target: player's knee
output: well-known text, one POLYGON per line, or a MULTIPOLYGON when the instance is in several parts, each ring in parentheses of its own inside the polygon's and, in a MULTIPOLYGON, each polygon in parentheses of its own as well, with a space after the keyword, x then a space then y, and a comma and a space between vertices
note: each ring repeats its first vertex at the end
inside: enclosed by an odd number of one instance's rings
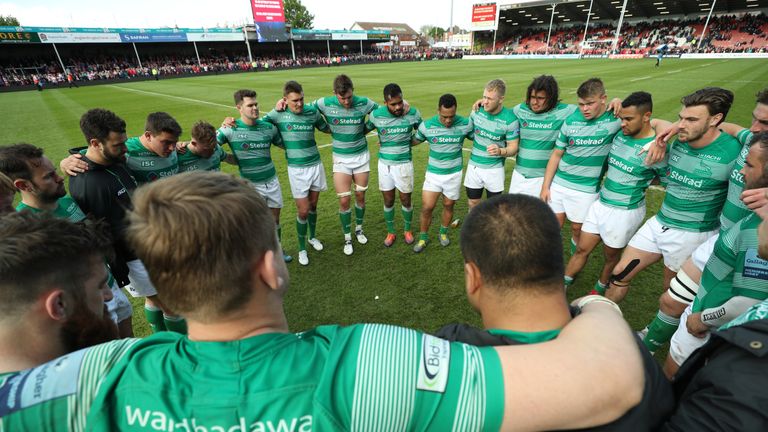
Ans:
POLYGON ((675 316, 679 317, 683 312, 688 305, 677 301, 672 298, 668 291, 667 291, 661 295, 659 299, 659 310, 664 313, 671 316, 675 316))
POLYGON ((699 284, 694 281, 691 277, 687 275, 685 271, 681 269, 672 280, 668 291, 670 300, 687 305, 693 302, 699 288, 699 284))

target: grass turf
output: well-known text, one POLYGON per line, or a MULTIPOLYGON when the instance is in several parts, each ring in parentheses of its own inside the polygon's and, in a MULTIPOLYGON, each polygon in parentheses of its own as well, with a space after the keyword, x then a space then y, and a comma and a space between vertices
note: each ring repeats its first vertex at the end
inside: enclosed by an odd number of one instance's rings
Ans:
MULTIPOLYGON (((265 113, 281 95, 282 84, 291 78, 303 84, 307 101, 331 94, 331 81, 336 74, 346 73, 355 81, 355 93, 381 102, 383 85, 395 81, 403 88, 406 100, 420 110, 424 119, 435 114, 439 95, 451 92, 459 99, 459 113, 468 113, 471 103, 481 96, 484 84, 490 79, 502 77, 507 83, 506 107, 523 101, 526 87, 534 76, 544 73, 554 75, 559 81, 562 101, 576 103, 576 89, 583 80, 594 76, 604 79, 609 97, 622 97, 641 89, 653 93, 655 117, 675 120, 682 96, 704 86, 725 86, 736 94, 735 104, 727 120, 748 126, 756 92, 768 82, 768 63, 761 60, 665 60, 661 68, 654 68, 654 60, 486 61, 459 60, 349 66, 235 74, 62 89, 0 94, 0 100, 6 108, 0 133, 0 145, 26 141, 42 147, 55 163, 67 155, 67 148, 85 145, 77 121, 88 108, 101 107, 113 110, 127 121, 129 137, 142 133, 145 116, 152 111, 168 111, 185 129, 181 139, 188 139, 191 125, 202 118, 218 126, 224 117, 236 115, 231 94, 237 89, 250 88, 257 91, 265 113)), ((436 240, 440 206, 436 209, 430 234, 431 242, 425 253, 415 254, 402 240, 402 234, 391 249, 381 245, 386 233, 376 173, 376 138, 369 138, 372 171, 364 226, 370 241, 366 246, 355 244, 355 254, 348 257, 342 254, 343 241, 338 218, 338 206, 331 180, 331 148, 320 149, 331 189, 321 194, 318 215, 318 237, 325 242, 325 250, 317 253, 309 247, 310 265, 288 264, 292 282, 285 306, 291 330, 298 331, 329 323, 383 322, 432 331, 448 322, 468 322, 480 326, 479 316, 470 308, 464 296, 463 264, 458 245, 458 230, 451 229, 452 245, 442 248, 436 240)), ((639 275, 621 308, 632 328, 641 328, 654 316, 662 286, 662 264, 656 264, 639 275)), ((291 200, 283 150, 274 149, 273 155, 283 189, 285 204, 281 217, 285 251, 296 256, 295 208, 291 200)), ((601 252, 598 248, 567 295, 572 299, 591 290, 602 265, 601 252)), ((420 192, 426 164, 427 145, 414 147, 416 174, 414 197, 414 229, 417 233, 420 192)), ((150 333, 142 313, 141 302, 135 300, 134 330, 138 337, 150 333)), ((664 192, 648 191, 648 215, 656 213, 664 192)), ((464 195, 456 205, 456 217, 463 217, 468 209, 464 195)), ((569 226, 563 229, 563 249, 568 251, 569 226)), ((330 143, 329 135, 317 134, 319 145, 330 143)), ((402 216, 396 211, 396 227, 402 232, 402 216)), ((514 163, 507 163, 507 183, 514 163)), ((236 173, 235 167, 223 165, 226 171, 236 173)))

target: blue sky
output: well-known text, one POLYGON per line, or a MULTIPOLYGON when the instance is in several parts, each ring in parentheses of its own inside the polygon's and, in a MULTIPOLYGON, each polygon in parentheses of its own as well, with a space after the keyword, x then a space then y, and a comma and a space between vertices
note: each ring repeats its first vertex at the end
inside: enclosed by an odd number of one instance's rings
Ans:
MULTIPOLYGON (((126 1, 92 0, 57 1, 51 0, 0 0, 0 14, 17 16, 22 25, 35 26, 100 27, 166 27, 176 25, 180 27, 209 27, 237 24, 252 20, 249 0, 130 0, 126 1)), ((356 21, 393 22, 405 22, 418 30, 420 26, 427 24, 448 27, 450 20, 450 0, 389 0, 385 2, 368 0, 302 0, 303 4, 315 15, 315 28, 347 29, 356 21)), ((454 24, 465 28, 469 27, 471 4, 482 0, 454 0, 454 24)))

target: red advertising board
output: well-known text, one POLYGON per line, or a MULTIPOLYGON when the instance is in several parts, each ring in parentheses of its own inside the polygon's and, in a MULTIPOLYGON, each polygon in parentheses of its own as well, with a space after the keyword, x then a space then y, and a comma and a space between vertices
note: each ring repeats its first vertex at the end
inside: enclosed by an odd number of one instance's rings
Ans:
POLYGON ((497 15, 497 3, 483 3, 481 4, 474 4, 472 8, 472 13, 471 26, 473 30, 487 29, 496 29, 497 15))
POLYGON ((255 23, 272 22, 285 22, 285 18, 283 4, 283 0, 251 0, 251 3, 254 21, 255 23))

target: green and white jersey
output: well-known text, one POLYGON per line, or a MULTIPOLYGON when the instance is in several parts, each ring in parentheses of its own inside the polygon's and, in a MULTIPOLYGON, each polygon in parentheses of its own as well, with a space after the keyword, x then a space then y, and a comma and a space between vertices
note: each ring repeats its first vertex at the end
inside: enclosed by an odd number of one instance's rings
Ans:
POLYGON ((360 154, 368 151, 368 147, 365 132, 365 117, 379 106, 369 98, 353 96, 352 107, 348 108, 343 107, 335 96, 318 99, 314 104, 325 117, 331 130, 332 138, 332 147, 333 153, 342 157, 360 154))
POLYGON ((732 168, 729 180, 726 200, 720 216, 721 233, 728 229, 737 222, 750 214, 751 210, 745 205, 741 199, 741 195, 744 188, 744 176, 740 173, 745 163, 753 135, 748 129, 743 129, 736 137, 743 146, 732 168))
POLYGON ((441 124, 437 115, 422 122, 419 126, 414 136, 417 141, 422 142, 427 141, 429 145, 429 157, 426 171, 441 175, 461 172, 463 167, 463 144, 465 139, 473 139, 473 125, 471 119, 457 115, 451 127, 447 128, 441 124))
POLYGON ((559 103, 550 111, 542 113, 534 113, 525 102, 513 107, 514 114, 518 117, 520 128, 520 136, 519 149, 516 158, 515 171, 527 178, 544 178, 546 167, 565 119, 576 111, 578 107, 574 105, 559 103))
POLYGON ((264 120, 277 126, 285 147, 287 162, 289 166, 298 167, 314 166, 320 163, 320 156, 315 138, 315 128, 325 133, 330 131, 328 124, 315 105, 305 104, 301 114, 296 114, 287 109, 280 112, 273 110, 265 116, 264 120))
POLYGON ((126 165, 133 175, 139 186, 166 177, 179 173, 179 167, 178 156, 175 150, 167 157, 160 156, 144 147, 141 142, 139 137, 133 137, 126 141, 127 152, 126 157, 126 165))
POLYGON ((189 149, 182 155, 178 156, 179 172, 198 171, 220 171, 221 162, 225 160, 228 154, 217 144, 213 154, 207 159, 195 154, 189 149))
POLYGON ((581 112, 577 110, 567 117, 561 129, 555 145, 557 149, 565 151, 552 182, 570 189, 587 193, 593 193, 597 192, 604 172, 606 159, 611 148, 610 144, 617 133, 620 129, 621 121, 613 116, 612 112, 607 111, 597 118, 588 120, 584 118, 581 112))
POLYGON ((535 332, 524 332, 502 329, 488 329, 487 332, 494 335, 500 336, 504 336, 519 342, 522 344, 533 344, 540 343, 555 339, 560 334, 561 329, 550 330, 535 332))
POLYGON ((746 311, 733 320, 722 326, 719 330, 723 330, 744 324, 750 321, 759 320, 768 318, 768 300, 765 300, 752 306, 746 311))
POLYGON ((172 332, 157 333, 141 340, 122 340, 79 351, 30 370, 4 375, 0 390, 0 430, 11 431, 208 431, 405 431, 498 431, 503 420, 504 392, 500 360, 494 348, 452 343, 417 331, 385 325, 364 324, 347 327, 323 326, 301 334, 272 333, 229 342, 195 342, 172 332))
POLYGON ((229 144, 233 154, 238 164, 241 177, 245 178, 254 183, 268 183, 276 177, 276 170, 272 160, 270 148, 272 144, 282 146, 282 140, 277 128, 273 124, 259 119, 251 126, 247 125, 238 118, 234 128, 224 127, 219 129, 217 133, 217 140, 220 145, 229 144))
POLYGON ((762 300, 768 298, 768 261, 758 257, 758 227, 762 221, 760 217, 753 213, 748 216, 720 235, 714 247, 713 254, 707 262, 702 273, 700 287, 692 307, 692 312, 699 312, 703 310, 720 306, 733 297, 739 296, 762 300))
POLYGON ((687 144, 675 140, 671 146, 666 179, 667 183, 666 194, 656 218, 662 225, 686 231, 703 232, 715 230, 719 225, 719 217, 727 195, 728 183, 735 161, 739 154, 741 145, 737 140, 722 132, 715 140, 704 148, 694 149, 687 144))
POLYGON ((655 140, 655 135, 651 137, 636 139, 619 132, 613 139, 608 157, 608 167, 604 182, 600 190, 600 201, 608 206, 626 209, 634 209, 645 205, 645 195, 647 189, 656 176, 665 176, 667 165, 667 158, 649 167, 644 164, 645 155, 638 155, 643 146, 655 140))
MULTIPOLYGON (((71 197, 67 195, 57 200, 57 208, 52 213, 54 217, 68 220, 72 222, 79 222, 85 219, 86 217, 84 213, 78 205, 71 197)), ((28 206, 22 202, 16 208, 17 211, 27 210, 36 213, 42 213, 43 210, 28 206)))
POLYGON ((492 168, 503 167, 506 158, 501 156, 492 156, 488 154, 487 147, 492 144, 496 144, 500 148, 506 148, 506 142, 518 139, 519 135, 519 126, 518 119, 515 115, 512 110, 503 107, 499 113, 495 114, 489 114, 481 106, 477 111, 471 112, 470 117, 474 126, 474 139, 469 164, 483 168, 492 168))
POLYGON ((370 113, 366 127, 369 130, 377 129, 380 145, 378 156, 379 160, 386 165, 396 165, 412 161, 411 142, 414 129, 416 129, 422 121, 419 111, 411 106, 409 111, 402 116, 396 116, 390 113, 386 106, 383 106, 378 108, 370 113))

